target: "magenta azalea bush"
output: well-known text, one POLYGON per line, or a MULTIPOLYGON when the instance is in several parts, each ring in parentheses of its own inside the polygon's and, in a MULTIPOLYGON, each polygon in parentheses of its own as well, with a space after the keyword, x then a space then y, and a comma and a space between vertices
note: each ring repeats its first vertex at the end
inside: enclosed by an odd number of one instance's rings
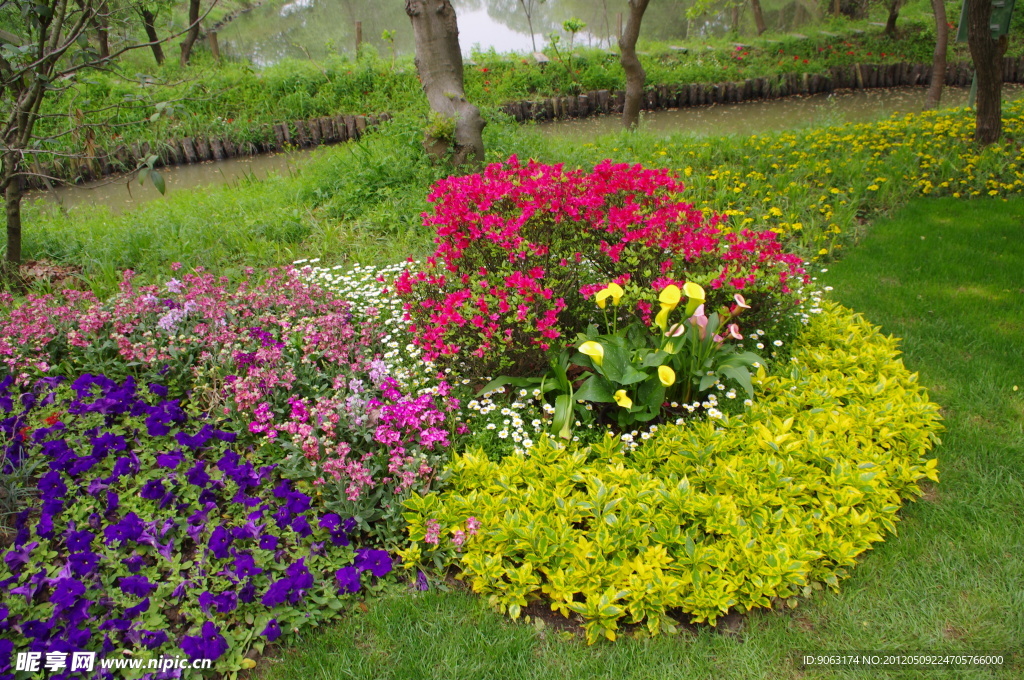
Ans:
POLYGON ((587 298, 613 281, 623 286, 628 282, 647 293, 643 304, 649 313, 659 292, 671 284, 697 283, 709 290, 708 306, 724 304, 740 291, 751 304, 750 323, 770 325, 796 304, 795 289, 809 280, 798 257, 783 252, 774 232, 724 229, 722 215, 707 214, 680 199, 684 186, 668 172, 605 161, 589 172, 533 162, 521 163, 513 156, 507 163, 488 166, 482 174, 447 178, 437 183, 429 198, 434 204, 433 212, 424 215, 424 224, 436 228, 436 250, 423 267, 410 267, 395 280, 395 291, 404 298, 410 328, 427 358, 461 361, 475 373, 529 375, 545 369, 549 350, 563 347, 590 321, 593 311, 587 298))

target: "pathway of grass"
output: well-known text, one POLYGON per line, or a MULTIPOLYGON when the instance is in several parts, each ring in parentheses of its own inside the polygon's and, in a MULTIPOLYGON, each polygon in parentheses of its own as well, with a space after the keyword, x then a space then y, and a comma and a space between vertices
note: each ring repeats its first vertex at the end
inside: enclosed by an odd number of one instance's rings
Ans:
POLYGON ((368 609, 331 628, 318 630, 295 648, 259 662, 257 677, 269 679, 426 678, 467 680, 505 678, 632 678, 924 678, 941 672, 849 669, 800 670, 793 658, 798 650, 842 650, 963 653, 974 651, 1016 652, 1011 669, 957 671, 955 678, 1020 678, 1024 672, 1024 272, 1024 200, 918 200, 892 219, 873 225, 867 238, 821 278, 835 287, 835 297, 903 340, 905 359, 944 408, 947 430, 939 450, 941 484, 903 511, 900 533, 868 553, 838 594, 821 594, 792 612, 754 612, 735 635, 707 629, 654 639, 626 639, 587 647, 580 639, 507 621, 488 610, 479 599, 464 593, 397 594, 370 601, 368 609))

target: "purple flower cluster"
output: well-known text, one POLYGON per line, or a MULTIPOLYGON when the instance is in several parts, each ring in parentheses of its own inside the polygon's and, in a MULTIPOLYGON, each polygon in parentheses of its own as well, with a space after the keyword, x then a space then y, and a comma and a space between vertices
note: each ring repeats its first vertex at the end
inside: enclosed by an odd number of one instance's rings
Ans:
POLYGON ((17 443, 18 461, 30 455, 42 461, 37 484, 38 502, 16 516, 14 544, 0 555, 0 677, 7 676, 15 652, 131 649, 140 652, 220 659, 254 622, 268 641, 309 622, 305 610, 317 601, 356 591, 363 570, 381 577, 391 570, 391 557, 384 551, 352 548, 349 541, 356 522, 333 513, 318 516, 310 499, 274 465, 259 466, 247 452, 231 448, 236 436, 227 426, 191 420, 176 400, 167 400, 161 385, 152 384, 143 392, 131 377, 119 383, 101 375, 83 375, 69 385, 52 380, 24 396, 14 394, 10 377, 0 379, 0 425, 8 453, 17 443), (51 406, 70 416, 39 427, 44 409, 51 406), (337 570, 348 567, 355 573, 355 585, 341 583, 337 570))

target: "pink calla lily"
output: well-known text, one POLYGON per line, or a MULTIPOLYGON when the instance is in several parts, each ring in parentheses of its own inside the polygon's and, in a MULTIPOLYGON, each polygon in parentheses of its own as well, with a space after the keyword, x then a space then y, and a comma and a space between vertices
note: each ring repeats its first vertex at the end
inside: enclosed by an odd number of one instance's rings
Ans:
POLYGON ((743 336, 740 334, 738 325, 734 323, 727 326, 728 336, 734 339, 738 340, 742 340, 743 336))
POLYGON ((700 330, 699 332, 699 336, 702 341, 705 337, 708 320, 704 313, 704 305, 700 304, 690 318, 690 322, 698 326, 700 330))

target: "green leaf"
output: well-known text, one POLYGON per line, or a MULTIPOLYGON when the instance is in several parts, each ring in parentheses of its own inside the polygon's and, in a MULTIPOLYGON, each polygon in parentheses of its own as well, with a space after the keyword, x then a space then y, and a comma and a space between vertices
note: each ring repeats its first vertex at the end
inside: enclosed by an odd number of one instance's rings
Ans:
POLYGON ((555 403, 555 412, 553 416, 552 431, 556 432, 560 438, 567 440, 571 439, 571 425, 574 412, 570 395, 566 394, 562 394, 557 397, 555 403))
POLYGON ((153 183, 157 190, 163 195, 165 194, 166 188, 164 179, 161 173, 155 170, 154 169, 151 173, 153 183))
POLYGON ((609 403, 614 402, 614 387, 608 379, 600 375, 594 374, 581 385, 574 395, 577 400, 600 403, 609 403))
POLYGON ((734 380, 741 385, 746 392, 749 398, 753 397, 754 392, 749 371, 746 367, 730 366, 724 366, 720 368, 720 372, 726 376, 734 380))

